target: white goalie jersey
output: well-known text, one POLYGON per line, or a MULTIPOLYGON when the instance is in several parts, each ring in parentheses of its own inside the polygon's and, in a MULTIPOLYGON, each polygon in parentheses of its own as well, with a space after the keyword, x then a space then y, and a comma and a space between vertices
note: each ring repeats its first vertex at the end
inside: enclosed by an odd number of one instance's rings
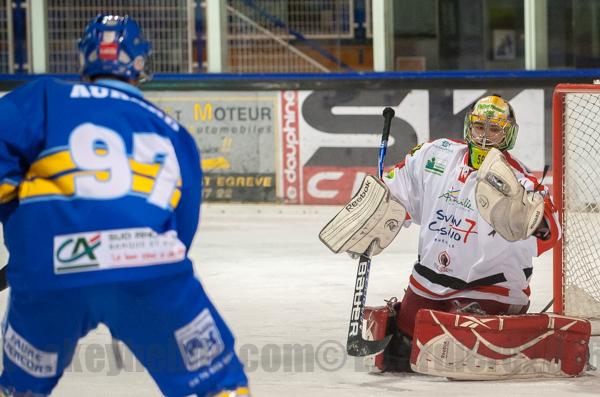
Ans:
POLYGON ((509 304, 526 305, 529 300, 529 281, 532 274, 532 258, 551 248, 560 236, 556 213, 546 187, 542 185, 515 159, 505 152, 506 158, 520 183, 529 191, 536 190, 544 192, 544 213, 551 237, 545 240, 532 236, 524 240, 509 242, 501 236, 479 215, 475 201, 476 170, 468 165, 468 147, 466 143, 447 139, 439 139, 416 147, 406 156, 405 160, 393 168, 384 178, 392 193, 405 207, 411 221, 421 226, 418 247, 419 256, 410 278, 409 287, 417 294, 430 299, 452 299, 458 297, 493 300, 509 304))

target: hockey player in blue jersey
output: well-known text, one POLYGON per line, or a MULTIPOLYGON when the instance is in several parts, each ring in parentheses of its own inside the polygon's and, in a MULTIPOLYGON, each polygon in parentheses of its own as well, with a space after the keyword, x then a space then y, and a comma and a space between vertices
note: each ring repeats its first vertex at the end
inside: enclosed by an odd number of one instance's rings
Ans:
POLYGON ((100 15, 89 23, 79 44, 83 83, 68 83, 44 77, 17 89, 0 100, 0 215, 9 252, 8 278, 11 288, 7 315, 3 325, 3 371, 0 377, 0 396, 48 396, 71 361, 78 340, 102 322, 115 337, 124 342, 147 369, 165 396, 249 396, 245 373, 233 349, 234 338, 198 282, 187 254, 198 224, 202 177, 199 155, 193 139, 182 126, 145 99, 136 85, 145 75, 144 70, 150 48, 136 23, 129 17, 100 15))

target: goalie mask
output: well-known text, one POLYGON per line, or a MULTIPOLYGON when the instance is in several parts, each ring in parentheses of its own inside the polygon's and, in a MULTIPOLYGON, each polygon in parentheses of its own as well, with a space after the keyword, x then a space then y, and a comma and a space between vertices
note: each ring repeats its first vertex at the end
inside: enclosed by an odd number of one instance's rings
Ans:
POLYGON ((518 129, 513 110, 510 104, 498 95, 492 95, 480 99, 473 105, 465 117, 464 128, 464 137, 469 147, 469 152, 470 162, 474 169, 478 169, 491 148, 496 148, 502 151, 513 149, 516 140, 518 129))

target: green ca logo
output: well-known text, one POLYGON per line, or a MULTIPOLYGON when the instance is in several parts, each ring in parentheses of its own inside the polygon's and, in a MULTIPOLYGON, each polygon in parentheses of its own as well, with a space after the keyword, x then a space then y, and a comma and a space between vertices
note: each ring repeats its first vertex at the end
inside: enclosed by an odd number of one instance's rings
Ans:
POLYGON ((58 249, 57 252, 57 259, 63 263, 71 263, 85 257, 90 260, 95 261, 97 260, 94 250, 99 246, 101 242, 98 235, 90 239, 89 241, 83 237, 67 239, 58 249))

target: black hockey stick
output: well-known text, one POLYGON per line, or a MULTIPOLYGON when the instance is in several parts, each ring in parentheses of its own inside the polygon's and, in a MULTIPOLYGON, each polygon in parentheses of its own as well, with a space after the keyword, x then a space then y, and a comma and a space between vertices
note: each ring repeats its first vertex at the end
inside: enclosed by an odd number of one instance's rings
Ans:
POLYGON ((379 178, 383 178, 384 165, 384 161, 387 149, 388 141, 390 132, 391 122, 395 114, 394 110, 390 107, 386 107, 383 111, 384 123, 378 159, 378 174, 379 178))
POLYGON ((2 291, 8 288, 7 273, 6 275, 7 270, 7 266, 5 265, 4 267, 0 269, 0 291, 2 291))
MULTIPOLYGON (((371 255, 374 241, 360 257, 357 273, 347 342, 347 351, 350 356, 366 356, 378 353, 384 349, 391 339, 392 335, 387 336, 381 340, 367 340, 363 338, 363 320, 371 261, 371 255)), ((380 178, 383 176, 383 167, 390 131, 391 121, 395 113, 392 108, 386 107, 383 112, 384 123, 378 161, 378 174, 380 178)))
POLYGON ((551 299, 547 305, 542 309, 540 313, 544 313, 548 311, 551 306, 552 306, 554 302, 554 298, 552 299, 551 299))

